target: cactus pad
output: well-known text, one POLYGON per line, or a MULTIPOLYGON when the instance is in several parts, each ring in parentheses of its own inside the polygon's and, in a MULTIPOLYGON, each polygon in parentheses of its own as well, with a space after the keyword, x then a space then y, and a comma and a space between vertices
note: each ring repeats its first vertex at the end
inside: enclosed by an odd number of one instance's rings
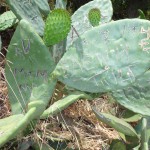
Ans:
POLYGON ((7 61, 6 70, 6 77, 8 84, 8 89, 12 111, 15 114, 21 113, 26 110, 25 109, 29 100, 31 93, 32 89, 44 83, 47 83, 48 79, 48 75, 52 72, 55 66, 52 57, 44 43, 40 37, 36 32, 26 20, 21 20, 11 40, 10 44, 8 48, 8 52, 6 57, 7 61))
MULTIPOLYGON (((12 132, 16 127, 19 122, 21 121, 24 116, 23 114, 19 114, 17 115, 9 116, 9 117, 2 119, 0 119, 0 148, 8 141, 11 139, 12 139, 12 132), (11 138, 8 137, 10 137, 11 135, 11 138)), ((15 134, 14 136, 16 136, 15 134)))
POLYGON ((149 37, 150 27, 150 21, 139 19, 125 19, 108 23, 107 24, 95 27, 85 33, 72 44, 59 62, 54 73, 59 74, 59 80, 71 87, 75 88, 79 90, 95 93, 112 91, 124 88, 130 84, 134 83, 138 77, 142 75, 145 71, 149 69, 150 65, 150 60, 149 62, 150 55, 149 51, 150 51, 149 37))
POLYGON ((101 15, 100 10, 98 8, 94 8, 90 10, 88 14, 88 18, 90 22, 93 27, 96 26, 98 26, 100 21, 101 15))
POLYGON ((150 116, 150 71, 147 71, 144 75, 137 79, 137 80, 133 85, 128 87, 123 90, 119 90, 115 92, 113 92, 113 95, 117 102, 118 102, 125 107, 137 113, 144 115, 150 116))
POLYGON ((117 130, 117 131, 129 136, 132 136, 137 137, 137 134, 133 127, 129 124, 123 120, 116 117, 110 114, 102 113, 98 112, 94 107, 93 110, 93 111, 97 118, 99 120, 105 123, 111 127, 112 127, 117 130))
POLYGON ((0 31, 2 31, 13 26, 14 25, 18 22, 18 19, 17 18, 12 11, 6 11, 8 12, 4 12, 1 16, 0 14, 0 31))
POLYGON ((68 0, 56 0, 55 7, 55 8, 59 8, 66 9, 67 1, 68 0))
POLYGON ((46 16, 49 14, 50 10, 49 3, 48 5, 48 0, 34 0, 38 7, 41 13, 46 16))
POLYGON ((101 17, 100 22, 102 24, 109 22, 111 20, 113 12, 111 0, 94 0, 82 6, 73 14, 71 18, 73 27, 69 33, 67 39, 67 47, 74 41, 75 41, 76 38, 81 35, 85 32, 93 28, 93 27, 89 21, 88 16, 89 11, 94 8, 95 8, 99 9, 101 13, 101 17), (74 29, 75 28, 76 32, 77 30, 78 36, 75 32, 74 29))
POLYGON ((51 12, 50 13, 47 18, 45 27, 44 36, 44 40, 46 45, 48 46, 53 45, 63 40, 67 35, 70 30, 71 26, 71 19, 69 14, 66 10, 60 9, 56 9, 51 12))
POLYGON ((38 34, 42 36, 44 31, 44 22, 42 18, 39 10, 37 5, 36 4, 34 0, 6 0, 8 4, 10 7, 10 8, 19 20, 24 19, 28 21, 33 27, 36 31, 38 34))

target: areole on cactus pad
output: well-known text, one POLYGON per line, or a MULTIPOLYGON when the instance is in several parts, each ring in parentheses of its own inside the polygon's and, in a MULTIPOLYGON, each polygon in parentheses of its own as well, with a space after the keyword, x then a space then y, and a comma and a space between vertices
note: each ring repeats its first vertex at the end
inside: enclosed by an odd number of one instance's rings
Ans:
POLYGON ((88 31, 79 38, 69 47, 64 55, 58 64, 54 73, 60 74, 59 80, 68 85, 79 90, 84 91, 95 93, 102 92, 106 92, 124 88, 130 84, 134 83, 139 76, 149 69, 150 65, 150 61, 149 60, 150 56, 149 49, 150 51, 150 46, 149 42, 150 38, 149 34, 150 32, 149 25, 150 27, 150 21, 138 19, 126 19, 122 20, 111 22, 104 25, 98 26, 88 31))
POLYGON ((71 28, 71 20, 69 12, 65 11, 67 10, 61 9, 54 9, 48 16, 46 22, 44 33, 44 40, 46 45, 49 46, 56 44, 61 41, 65 38, 67 37, 67 35, 69 32, 71 28))

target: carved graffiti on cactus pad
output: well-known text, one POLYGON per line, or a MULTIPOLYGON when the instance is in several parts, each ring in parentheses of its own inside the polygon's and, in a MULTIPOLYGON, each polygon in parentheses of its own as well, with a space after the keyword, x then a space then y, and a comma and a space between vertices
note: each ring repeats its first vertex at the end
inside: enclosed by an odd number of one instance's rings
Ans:
POLYGON ((149 42, 150 38, 150 28, 146 29, 148 30, 144 29, 144 27, 141 27, 141 34, 146 34, 146 38, 142 39, 139 44, 139 46, 143 49, 141 50, 145 51, 149 53, 150 47, 149 43, 150 44, 149 42))

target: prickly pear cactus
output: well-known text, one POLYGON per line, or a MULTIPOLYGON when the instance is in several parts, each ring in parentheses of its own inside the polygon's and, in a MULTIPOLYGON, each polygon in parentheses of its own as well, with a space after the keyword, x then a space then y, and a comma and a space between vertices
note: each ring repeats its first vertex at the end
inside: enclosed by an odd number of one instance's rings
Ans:
POLYGON ((94 0, 86 4, 81 7, 73 14, 71 18, 73 27, 69 33, 67 39, 67 48, 78 36, 82 35, 85 32, 92 28, 94 28, 93 27, 89 21, 88 16, 89 11, 94 8, 96 8, 100 10, 101 14, 101 18, 100 23, 103 24, 109 22, 111 20, 113 13, 112 4, 110 0, 94 0), (76 32, 74 30, 75 28, 76 32))
POLYGON ((18 21, 17 17, 16 17, 12 11, 6 11, 8 12, 4 12, 1 16, 0 14, 0 31, 6 30, 6 29, 11 27, 17 23, 18 21))
POLYGON ((48 0, 34 0, 38 7, 41 13, 46 16, 49 14, 50 10, 49 3, 48 5, 48 0))
POLYGON ((75 88, 79 90, 84 91, 95 93, 104 92, 115 90, 122 89, 130 84, 134 83, 138 77, 142 75, 145 71, 149 69, 150 65, 150 60, 149 62, 150 54, 150 45, 148 41, 150 40, 149 31, 150 21, 138 19, 126 19, 112 22, 94 28, 88 31, 79 38, 69 47, 67 51, 59 62, 54 73, 55 74, 59 75, 59 80, 71 87, 75 88))
POLYGON ((99 120, 105 123, 111 127, 112 127, 117 130, 117 131, 129 136, 132 136, 137 137, 137 134, 133 127, 129 124, 123 120, 111 115, 112 114, 101 113, 99 112, 94 108, 93 107, 93 111, 97 118, 99 120))
POLYGON ((15 129, 18 124, 22 119, 24 116, 23 114, 18 114, 20 115, 15 115, 2 119, 0 119, 0 147, 2 147, 5 143, 11 139, 13 139, 8 137, 12 136, 11 137, 13 136, 12 131, 15 130, 15 129))
POLYGON ((66 9, 67 1, 68 0, 56 0, 55 8, 59 8, 66 9))
POLYGON ((150 71, 147 71, 146 73, 136 80, 136 81, 133 85, 126 88, 122 90, 120 90, 113 92, 113 97, 114 95, 115 100, 125 107, 137 113, 144 115, 150 116, 150 71))
POLYGON ((90 10, 88 14, 88 18, 90 22, 93 27, 98 26, 100 21, 101 15, 100 10, 98 8, 94 8, 90 10))
MULTIPOLYGON (((58 43, 52 46, 54 47, 51 47, 51 50, 50 50, 52 54, 54 60, 56 64, 57 64, 64 54, 66 50, 66 39, 62 40, 64 41, 61 41, 58 43)), ((63 0, 56 0, 55 8, 57 8, 66 9, 67 1, 63 0)))
POLYGON ((44 31, 44 22, 42 18, 39 10, 37 5, 36 4, 34 0, 6 0, 8 4, 13 12, 17 17, 19 20, 24 19, 26 20, 31 24, 38 34, 42 36, 44 31))
POLYGON ((21 20, 13 36, 9 46, 8 48, 8 52, 6 57, 7 61, 6 70, 6 77, 8 84, 8 92, 10 100, 12 111, 15 115, 16 114, 24 112, 30 97, 32 89, 42 84, 43 83, 47 83, 48 79, 48 75, 52 72, 55 66, 51 56, 47 48, 44 44, 44 43, 40 37, 27 21, 23 20, 21 20))
POLYGON ((146 19, 146 17, 143 11, 139 9, 138 8, 139 17, 138 18, 142 19, 146 19))
POLYGON ((71 19, 69 14, 66 10, 62 9, 56 9, 49 13, 47 20, 46 21, 46 23, 44 33, 44 40, 46 45, 49 46, 53 45, 63 40, 67 35, 70 30, 71 26, 71 19))
POLYGON ((114 139, 116 140, 113 140, 110 146, 110 149, 108 150, 126 150, 126 147, 124 143, 120 140, 118 139, 114 139))

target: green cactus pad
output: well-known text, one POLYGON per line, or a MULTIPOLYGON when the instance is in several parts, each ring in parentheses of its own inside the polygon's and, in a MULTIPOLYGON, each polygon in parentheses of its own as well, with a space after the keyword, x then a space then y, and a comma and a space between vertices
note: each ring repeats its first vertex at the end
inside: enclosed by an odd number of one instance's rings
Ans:
POLYGON ((24 116, 23 114, 15 115, 2 119, 0 119, 0 147, 4 145, 5 143, 14 138, 21 132, 26 129, 30 122, 36 119, 40 119, 39 118, 46 108, 47 105, 52 95, 55 88, 56 82, 57 81, 52 79, 47 82, 38 86, 39 87, 34 87, 31 94, 30 101, 27 106, 27 112, 24 116))
POLYGON ((49 3, 48 5, 48 0, 34 0, 38 7, 41 13, 46 16, 49 14, 50 10, 49 3))
POLYGON ((90 22, 93 27, 98 26, 100 21, 101 15, 100 10, 98 8, 94 8, 90 10, 88 14, 88 18, 90 22))
POLYGON ((111 115, 112 114, 101 113, 99 112, 94 108, 93 107, 93 111, 97 118, 99 120, 105 123, 111 127, 112 127, 117 130, 117 131, 129 136, 132 136, 137 137, 137 134, 133 127, 129 124, 123 120, 111 115))
POLYGON ((55 7, 55 8, 59 8, 66 9, 67 1, 68 0, 56 0, 55 7))
POLYGON ((101 14, 100 24, 103 24, 109 22, 111 19, 113 14, 113 10, 111 0, 94 0, 86 4, 81 7, 73 14, 71 18, 73 27, 69 33, 67 39, 67 47, 70 46, 73 41, 75 41, 76 38, 78 38, 78 35, 80 36, 85 32, 93 28, 93 27, 89 21, 88 16, 89 11, 94 8, 96 8, 100 10, 101 14), (75 33, 74 28, 78 34, 75 33))
POLYGON ((60 9, 56 9, 51 12, 50 13, 47 18, 44 32, 44 40, 46 45, 49 46, 56 44, 61 41, 65 38, 66 38, 69 31, 70 31, 71 25, 71 19, 69 14, 66 10, 60 9))
POLYGON ((17 23, 18 21, 17 17, 16 17, 12 11, 6 11, 8 12, 4 12, 1 16, 0 14, 0 31, 6 30, 6 29, 11 27, 17 23))
POLYGON ((35 29, 38 34, 42 36, 44 31, 44 22, 42 18, 39 10, 37 5, 36 4, 34 0, 6 0, 8 4, 10 7, 10 8, 19 20, 23 19, 27 20, 30 24, 35 29))
POLYGON ((72 93, 65 97, 59 100, 53 104, 47 109, 44 111, 40 118, 43 119, 47 118, 49 116, 55 115, 60 112, 66 108, 70 105, 72 104, 79 99, 92 99, 90 96, 82 92, 76 92, 72 93))
POLYGON ((66 39, 62 41, 57 44, 56 43, 53 47, 52 46, 50 50, 52 54, 52 56, 53 58, 55 63, 57 64, 64 54, 66 49, 66 39))
POLYGON ((9 135, 13 132, 11 131, 14 130, 19 122, 21 121, 24 116, 23 114, 18 114, 20 115, 15 115, 2 119, 0 119, 0 147, 1 147, 9 140, 13 138, 8 139, 9 135))
POLYGON ((121 20, 112 22, 94 28, 88 31, 75 41, 67 50, 67 51, 59 62, 54 73, 60 75, 59 80, 71 87, 75 88, 79 90, 84 91, 95 93, 113 91, 124 88, 130 84, 134 83, 138 77, 142 75, 145 71, 149 69, 150 65, 150 45, 148 41, 149 39, 150 25, 150 21, 138 19, 125 19, 121 20))
POLYGON ((144 115, 150 116, 150 71, 147 71, 146 73, 139 78, 137 80, 133 85, 128 87, 123 90, 119 90, 115 92, 113 92, 113 97, 114 95, 115 100, 125 107, 137 113, 144 115))
POLYGON ((15 114, 22 113, 26 108, 33 88, 38 86, 44 83, 47 83, 48 79, 48 75, 52 72, 55 66, 52 57, 44 43, 40 37, 26 20, 21 20, 11 40, 10 44, 8 48, 8 52, 6 57, 7 63, 5 71, 8 84, 8 89, 11 106, 13 114, 15 114))
POLYGON ((32 120, 35 119, 35 116, 39 110, 38 110, 40 106, 38 108, 36 107, 31 108, 25 115, 20 114, 11 116, 7 118, 1 119, 0 122, 0 147, 2 147, 5 143, 14 138, 20 133, 27 128, 27 127, 32 120))
POLYGON ((115 141, 114 139, 110 145, 110 149, 108 150, 127 150, 125 145, 121 140, 117 139, 115 139, 115 141))

